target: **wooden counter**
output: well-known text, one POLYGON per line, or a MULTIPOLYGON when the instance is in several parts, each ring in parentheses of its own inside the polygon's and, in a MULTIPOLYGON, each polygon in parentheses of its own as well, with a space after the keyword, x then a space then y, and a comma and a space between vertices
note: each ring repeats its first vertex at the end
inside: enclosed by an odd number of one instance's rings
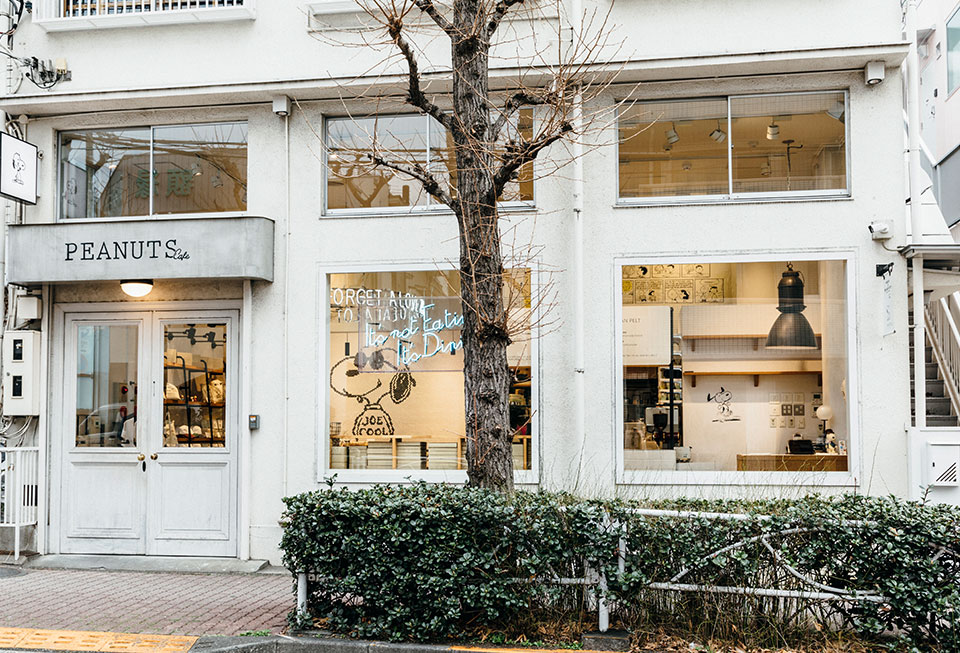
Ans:
POLYGON ((848 471, 847 455, 827 454, 737 454, 737 471, 812 471, 823 472, 848 471))

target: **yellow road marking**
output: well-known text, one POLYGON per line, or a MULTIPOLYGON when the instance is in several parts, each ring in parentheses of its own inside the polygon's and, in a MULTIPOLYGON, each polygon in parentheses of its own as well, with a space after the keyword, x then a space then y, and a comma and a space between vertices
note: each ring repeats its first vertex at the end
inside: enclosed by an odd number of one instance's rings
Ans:
POLYGON ((542 649, 526 647, 525 648, 497 647, 461 646, 450 646, 449 648, 454 650, 478 653, 572 653, 570 649, 542 649))
POLYGON ((175 653, 188 651, 199 638, 192 636, 179 636, 80 631, 43 630, 18 628, 0 628, 0 648, 84 651, 97 651, 115 653, 175 653))

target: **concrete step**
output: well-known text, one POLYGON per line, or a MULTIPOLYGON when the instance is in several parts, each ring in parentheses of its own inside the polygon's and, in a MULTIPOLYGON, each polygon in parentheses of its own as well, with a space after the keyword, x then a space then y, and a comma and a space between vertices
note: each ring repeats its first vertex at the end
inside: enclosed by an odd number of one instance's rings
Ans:
POLYGON ((957 427, 960 423, 956 416, 946 416, 934 415, 932 416, 928 416, 926 421, 928 426, 933 427, 957 427))
MULTIPOLYGON (((931 379, 935 380, 939 378, 939 369, 937 363, 926 363, 925 378, 929 380, 931 379)), ((911 361, 910 367, 909 365, 911 378, 913 376, 914 366, 911 361)))
MULTIPOLYGON (((926 388, 925 393, 927 397, 942 397, 946 396, 944 384, 944 380, 928 379, 925 384, 926 388)), ((915 388, 914 383, 911 379, 910 389, 911 395, 913 397, 915 388)))
POLYGON ((944 416, 949 416, 951 413, 951 408, 950 399, 945 397, 928 397, 926 400, 926 414, 929 416, 933 415, 944 416))

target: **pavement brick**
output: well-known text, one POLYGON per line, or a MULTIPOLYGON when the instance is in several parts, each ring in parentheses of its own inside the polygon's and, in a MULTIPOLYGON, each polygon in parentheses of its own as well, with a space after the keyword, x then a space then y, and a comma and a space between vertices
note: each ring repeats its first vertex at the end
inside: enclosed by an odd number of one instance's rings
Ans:
POLYGON ((267 630, 277 633, 284 629, 287 614, 294 606, 294 597, 288 576, 269 574, 190 574, 29 569, 16 576, 0 578, 0 627, 4 627, 191 635, 234 635, 244 631, 267 630))

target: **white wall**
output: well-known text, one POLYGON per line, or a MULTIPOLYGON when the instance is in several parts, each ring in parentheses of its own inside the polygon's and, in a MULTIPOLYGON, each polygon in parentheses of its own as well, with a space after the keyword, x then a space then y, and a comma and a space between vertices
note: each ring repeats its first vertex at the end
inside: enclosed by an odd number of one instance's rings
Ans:
MULTIPOLYGON (((617 422, 615 310, 621 296, 616 274, 620 259, 695 254, 705 257, 760 253, 776 261, 800 252, 813 259, 822 252, 849 254, 854 291, 850 326, 857 344, 848 385, 849 403, 861 406, 850 451, 858 469, 858 492, 906 495, 904 424, 909 422, 905 262, 869 239, 868 222, 903 213, 901 79, 894 69, 881 86, 865 87, 860 72, 646 84, 638 90, 642 100, 794 90, 850 89, 851 197, 816 201, 747 202, 635 207, 615 207, 617 168, 614 124, 590 137, 605 146, 587 150, 584 206, 586 346, 586 433, 574 433, 573 232, 571 167, 537 184, 537 211, 504 214, 505 224, 517 226, 518 240, 542 247, 542 265, 554 271, 559 297, 552 316, 556 326, 540 339, 538 374, 540 486, 600 495, 666 494, 671 495, 791 494, 800 491, 791 484, 767 488, 616 485, 615 452, 623 430, 617 422), (874 265, 893 261, 896 334, 880 337, 880 284, 874 265)), ((343 115, 342 103, 308 102, 289 118, 290 195, 287 220, 285 122, 264 105, 147 111, 125 111, 40 118, 30 124, 29 138, 43 149, 40 202, 25 213, 29 222, 51 221, 55 215, 55 134, 58 129, 241 119, 249 122, 248 214, 272 217, 277 223, 275 282, 253 284, 253 413, 261 415, 261 429, 252 435, 250 555, 276 561, 282 496, 317 488, 325 470, 317 466, 320 439, 326 436, 316 407, 327 398, 321 363, 325 335, 318 330, 327 304, 321 293, 321 266, 345 269, 391 263, 442 265, 458 259, 456 225, 450 214, 384 217, 322 217, 322 166, 317 136, 324 114, 343 115)), ((364 64, 312 39, 298 1, 261 1, 256 22, 50 34, 26 23, 17 34, 17 49, 46 57, 67 56, 75 79, 57 91, 163 86, 321 77, 335 64, 337 75, 364 64)), ((627 26, 639 56, 669 56, 740 49, 755 51, 897 41, 899 26, 897 2, 817 1, 801 5, 743 0, 709 12, 696 0, 665 3, 631 0, 618 4, 613 19, 627 26)), ((123 300, 110 285, 85 291, 65 288, 58 297, 123 300)), ((237 287, 203 288, 208 297, 235 294, 237 287)), ((179 286, 149 298, 196 295, 179 286)), ((903 241, 903 228, 897 219, 893 244, 903 241)), ((597 102, 609 107, 620 90, 597 102)))

